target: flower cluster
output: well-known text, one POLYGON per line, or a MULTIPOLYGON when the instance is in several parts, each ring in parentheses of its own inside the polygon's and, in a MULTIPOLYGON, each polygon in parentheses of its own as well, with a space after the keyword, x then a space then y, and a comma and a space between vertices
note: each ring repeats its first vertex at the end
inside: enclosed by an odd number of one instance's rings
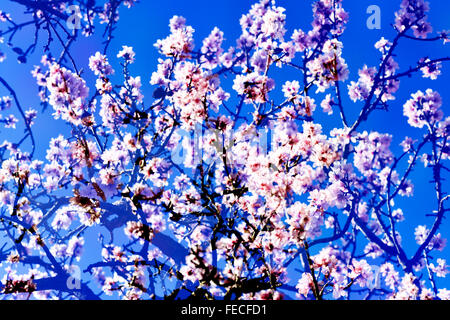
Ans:
MULTIPOLYGON (((311 267, 312 272, 317 273, 322 279, 317 280, 317 276, 315 275, 316 281, 321 282, 321 288, 319 289, 324 291, 329 289, 332 293, 333 298, 338 299, 342 297, 346 297, 348 293, 345 289, 351 283, 355 283, 361 287, 372 286, 376 280, 375 272, 366 260, 355 260, 351 263, 346 262, 347 258, 338 251, 331 247, 326 247, 320 251, 317 255, 311 257, 312 262, 311 267)), ((304 273, 298 282, 296 287, 298 291, 298 297, 308 297, 314 289, 315 284, 311 273, 304 273)))
POLYGON ((193 37, 194 29, 191 27, 185 25, 186 21, 183 17, 175 16, 170 20, 170 25, 169 23, 171 33, 170 36, 162 40, 158 40, 155 44, 155 46, 160 52, 162 54, 169 57, 178 57, 189 56, 194 47, 193 37))
POLYGON ((313 60, 308 62, 306 65, 310 74, 307 81, 313 82, 317 87, 317 92, 323 92, 337 81, 343 81, 347 79, 349 72, 347 65, 342 57, 342 51, 343 45, 338 39, 333 39, 325 42, 323 46, 323 53, 313 60))
POLYGON ((83 118, 93 110, 91 106, 86 103, 86 99, 88 95, 89 91, 84 80, 79 76, 71 71, 55 63, 54 63, 49 66, 49 74, 46 83, 46 87, 49 91, 49 103, 54 109, 54 118, 56 119, 61 118, 75 125, 81 125, 83 118))
POLYGON ((254 72, 246 75, 239 75, 235 78, 233 88, 236 92, 244 97, 247 103, 253 102, 258 103, 263 103, 267 101, 269 92, 274 89, 274 81, 268 77, 254 72))
POLYGON ((395 26, 399 31, 403 31, 408 29, 412 27, 415 36, 421 38, 426 38, 429 33, 433 31, 430 23, 426 20, 426 14, 429 10, 429 5, 427 1, 421 0, 403 0, 400 6, 400 10, 395 13, 396 18, 395 21, 395 26))
POLYGON ((403 107, 403 111, 404 115, 408 118, 408 123, 414 127, 421 128, 427 125, 432 127, 435 123, 443 118, 443 112, 440 108, 442 104, 442 100, 438 92, 436 92, 431 89, 427 89, 425 93, 420 90, 410 96, 413 97, 405 103, 403 107))

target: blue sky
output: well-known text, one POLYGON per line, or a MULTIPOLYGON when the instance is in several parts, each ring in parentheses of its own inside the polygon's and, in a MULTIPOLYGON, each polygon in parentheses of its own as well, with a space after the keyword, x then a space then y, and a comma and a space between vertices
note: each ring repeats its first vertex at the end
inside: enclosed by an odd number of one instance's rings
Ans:
MULTIPOLYGON (((130 10, 122 8, 120 20, 114 38, 108 51, 111 63, 119 70, 115 56, 123 44, 132 46, 136 53, 136 63, 130 68, 134 76, 141 75, 144 95, 150 100, 153 89, 149 83, 151 73, 156 70, 158 54, 153 45, 157 40, 168 35, 169 31, 168 22, 173 15, 182 15, 195 30, 196 47, 201 47, 201 41, 216 26, 223 31, 226 41, 224 45, 225 49, 234 44, 240 33, 239 18, 248 11, 253 1, 241 0, 212 1, 208 0, 168 0, 164 1, 143 0, 130 10)), ((350 78, 343 88, 352 80, 357 81, 357 72, 363 65, 374 66, 378 64, 380 55, 373 45, 382 36, 391 40, 395 34, 390 25, 394 20, 394 13, 398 8, 401 1, 361 0, 344 0, 344 6, 350 14, 350 21, 342 39, 344 46, 344 57, 350 69, 350 78), (381 30, 369 30, 366 26, 366 8, 370 5, 378 5, 381 9, 381 30)), ((371 120, 360 128, 394 134, 392 151, 400 152, 398 145, 406 134, 414 138, 419 138, 424 132, 419 129, 409 127, 402 113, 402 105, 409 97, 411 93, 429 88, 436 90, 441 94, 444 102, 442 107, 446 115, 450 115, 450 91, 447 84, 450 83, 450 65, 443 64, 442 74, 436 81, 421 78, 420 74, 410 79, 403 79, 395 101, 391 103, 389 113, 378 111, 371 115, 371 120)), ((419 169, 412 174, 415 182, 415 196, 396 203, 404 210, 406 221, 399 225, 399 230, 403 236, 407 253, 412 254, 416 248, 414 240, 414 227, 418 224, 426 224, 431 227, 432 218, 425 218, 425 214, 434 210, 433 193, 429 172, 419 169)), ((30 73, 33 65, 39 63, 40 56, 36 54, 25 64, 18 64, 14 61, 15 55, 8 49, 4 49, 9 57, 0 67, 0 75, 6 79, 16 91, 24 108, 32 107, 39 108, 36 84, 30 73)), ((400 71, 406 70, 424 56, 435 58, 450 56, 450 44, 443 46, 441 42, 415 42, 411 40, 403 40, 397 53, 396 61, 400 64, 400 71)), ((278 0, 277 5, 287 8, 287 38, 292 34, 293 29, 298 28, 308 31, 312 20, 311 1, 300 0, 278 0)), ((67 132, 67 128, 61 120, 49 122, 50 109, 40 116, 34 127, 38 142, 38 156, 45 155, 45 149, 50 138, 67 132)), ((100 26, 97 35, 88 39, 83 39, 74 45, 72 53, 75 59, 85 70, 86 78, 91 85, 95 79, 87 66, 88 58, 96 52, 103 50, 100 36, 104 26, 100 26)), ((450 29, 450 1, 431 0, 429 18, 435 31, 450 29)), ((362 104, 356 104, 347 99, 344 102, 344 107, 352 122, 360 110, 362 104)), ((277 79, 294 80, 301 77, 292 71, 282 71, 273 76, 277 79)), ((324 115, 319 115, 317 121, 324 121, 324 126, 330 128, 337 122, 324 115)), ((12 130, 0 129, 0 142, 16 135, 12 130)), ((18 44, 30 42, 29 33, 25 31, 17 36, 18 44)), ((449 221, 445 219, 440 231, 445 235, 449 234, 449 221)), ((0 9, 8 12, 11 7, 10 2, 2 1, 0 9)), ((450 258, 449 249, 435 256, 450 258)), ((9 11, 13 17, 21 17, 21 12, 9 11)), ((281 88, 282 82, 277 82, 277 89, 281 88)), ((0 88, 0 96, 7 93, 0 88)))

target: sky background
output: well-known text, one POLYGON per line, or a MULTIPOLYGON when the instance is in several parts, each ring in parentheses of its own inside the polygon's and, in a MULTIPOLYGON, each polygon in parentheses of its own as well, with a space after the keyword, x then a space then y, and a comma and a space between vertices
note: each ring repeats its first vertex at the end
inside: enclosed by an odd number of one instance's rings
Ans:
MULTIPOLYGON (((189 1, 175 0, 156 1, 152 0, 142 0, 131 10, 121 7, 120 20, 113 40, 108 51, 110 63, 116 68, 116 78, 120 75, 118 61, 115 57, 123 45, 132 46, 136 53, 136 61, 130 69, 133 76, 141 76, 146 103, 152 103, 151 93, 154 89, 149 83, 152 72, 156 70, 159 55, 153 45, 157 39, 166 37, 169 33, 168 20, 174 15, 182 15, 195 30, 196 49, 201 47, 201 42, 215 26, 224 32, 225 41, 223 45, 224 50, 235 45, 235 40, 240 34, 239 18, 247 12, 254 1, 244 0, 227 0, 221 1, 193 0, 189 1)), ((346 31, 341 39, 344 44, 343 55, 350 69, 350 75, 342 90, 352 81, 356 81, 358 69, 364 65, 375 66, 379 63, 380 55, 373 44, 383 36, 392 40, 395 34, 391 26, 394 20, 394 13, 399 7, 400 1, 362 0, 343 0, 344 7, 351 16, 346 31), (381 30, 369 30, 366 26, 366 21, 369 16, 365 11, 369 5, 378 5, 381 10, 381 30)), ((412 93, 430 88, 439 92, 444 100, 442 108, 446 116, 450 115, 449 101, 450 65, 444 63, 441 76, 435 81, 421 78, 420 72, 410 79, 403 78, 395 101, 390 103, 390 113, 378 111, 371 115, 370 120, 358 129, 393 134, 392 150, 396 155, 402 150, 398 145, 407 135, 417 139, 425 133, 421 130, 409 127, 403 113, 402 106, 412 93)), ((427 224, 429 228, 434 220, 424 216, 436 208, 433 186, 429 182, 430 178, 429 171, 419 169, 413 172, 412 178, 415 183, 415 196, 396 203, 404 212, 406 221, 401 223, 398 228, 403 237, 407 253, 411 256, 417 247, 414 240, 414 228, 419 224, 427 224)), ((8 59, 0 65, 0 76, 6 79, 16 91, 24 108, 33 107, 40 110, 37 86, 30 73, 33 65, 39 64, 40 54, 34 54, 26 64, 19 64, 15 62, 16 55, 4 44, 0 44, 0 49, 8 54, 8 59)), ((403 39, 397 52, 396 60, 399 64, 401 72, 416 64, 420 57, 429 56, 431 59, 450 56, 450 44, 443 46, 442 42, 418 42, 403 39)), ((300 28, 308 32, 312 19, 311 0, 278 0, 276 4, 287 9, 286 39, 290 37, 294 29, 300 28)), ((44 114, 40 114, 34 127, 38 150, 37 157, 43 157, 50 138, 63 134, 68 134, 67 127, 62 120, 51 121, 50 115, 52 111, 50 107, 44 114)), ((73 45, 72 53, 78 65, 85 69, 83 76, 87 80, 91 87, 95 80, 93 73, 87 67, 89 57, 102 49, 101 34, 104 26, 100 26, 95 36, 82 39, 73 45)), ((435 31, 450 30, 450 1, 438 0, 430 0, 429 20, 435 31)), ((302 79, 295 71, 282 71, 273 68, 279 72, 269 74, 276 79, 278 92, 285 80, 302 79)), ((362 107, 362 103, 353 103, 345 93, 344 107, 349 119, 353 122, 362 107)), ((339 123, 337 113, 331 118, 323 114, 318 106, 316 121, 323 123, 325 128, 330 129, 339 123)), ((9 1, 1 0, 0 10, 8 12, 19 21, 23 16, 17 5, 12 5, 9 1)), ((30 43, 30 33, 25 30, 16 37, 15 45, 30 43)), ((14 130, 0 128, 0 141, 13 138, 18 134, 14 130)), ((445 236, 449 235, 450 222, 446 218, 439 231, 445 236)), ((447 248, 434 256, 450 259, 450 250, 447 248)), ((438 279, 438 283, 450 284, 450 280, 438 279)), ((0 87, 0 96, 8 93, 0 87)), ((37 52, 41 50, 45 42, 41 42, 37 52)))

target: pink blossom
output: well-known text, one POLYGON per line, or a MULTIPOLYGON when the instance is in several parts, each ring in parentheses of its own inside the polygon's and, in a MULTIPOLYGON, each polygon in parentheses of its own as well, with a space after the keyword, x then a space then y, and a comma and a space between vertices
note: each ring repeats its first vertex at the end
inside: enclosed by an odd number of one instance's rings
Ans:
POLYGON ((297 295, 299 298, 303 296, 307 296, 311 290, 313 286, 313 281, 311 275, 307 273, 303 273, 301 277, 296 286, 296 287, 298 291, 297 295))
POLYGON ((79 261, 83 252, 85 242, 84 238, 74 236, 69 240, 67 250, 68 255, 72 256, 78 261, 79 261))
POLYGON ((81 125, 81 119, 85 112, 89 112, 91 110, 91 106, 86 105, 85 101, 89 91, 84 80, 69 70, 54 63, 50 67, 50 72, 46 86, 50 93, 49 102, 55 110, 54 115, 55 119, 61 118, 76 125, 81 125))
POLYGON ((126 46, 122 46, 122 49, 117 55, 118 58, 122 58, 128 63, 133 63, 135 60, 135 52, 134 52, 132 47, 126 46))
POLYGON ((12 99, 8 96, 4 96, 0 98, 0 111, 3 111, 7 109, 11 108, 12 103, 12 99))
POLYGON ((447 269, 446 260, 439 258, 436 260, 437 264, 436 267, 434 264, 430 264, 430 269, 434 272, 437 277, 446 277, 446 275, 449 271, 447 269))
POLYGON ((112 74, 114 72, 108 61, 107 57, 99 52, 95 52, 97 53, 95 55, 90 57, 89 60, 89 66, 91 70, 96 74, 94 75, 103 76, 108 76, 112 74))
POLYGON ((284 96, 288 99, 292 99, 296 97, 299 91, 300 87, 300 85, 298 81, 294 80, 295 81, 287 81, 283 86, 283 90, 284 96))
POLYGON ((185 25, 185 19, 182 17, 174 16, 170 22, 170 26, 171 34, 166 38, 162 40, 158 40, 155 44, 155 46, 163 55, 173 57, 183 57, 188 56, 194 47, 193 37, 194 29, 191 27, 185 25))
POLYGON ((307 67, 310 75, 308 81, 316 80, 315 83, 317 86, 316 92, 323 92, 331 86, 334 82, 347 80, 349 72, 346 62, 342 57, 342 53, 343 43, 336 39, 326 41, 323 47, 323 54, 319 56, 315 59, 307 63, 307 67))
POLYGON ((431 64, 430 65, 431 60, 427 58, 419 63, 423 64, 428 64, 420 69, 422 71, 424 79, 425 78, 429 78, 432 80, 436 80, 437 78, 441 73, 442 64, 439 62, 431 64))
POLYGON ((413 94, 411 99, 406 102, 403 107, 403 111, 404 115, 408 118, 408 122, 411 126, 421 128, 427 124, 432 124, 442 119, 444 113, 440 109, 442 102, 440 95, 436 92, 431 89, 427 89, 424 93, 420 90, 413 94))
POLYGON ((235 78, 233 88, 237 93, 244 96, 247 103, 253 101, 257 103, 263 103, 267 101, 269 92, 274 89, 274 81, 266 76, 255 73, 251 73, 246 75, 239 75, 235 78))

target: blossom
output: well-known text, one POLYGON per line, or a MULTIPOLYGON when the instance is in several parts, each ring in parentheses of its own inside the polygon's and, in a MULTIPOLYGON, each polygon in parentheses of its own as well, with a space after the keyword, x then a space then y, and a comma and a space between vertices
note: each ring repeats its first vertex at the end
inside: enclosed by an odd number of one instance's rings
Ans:
POLYGON ((191 241, 192 239, 193 243, 200 243, 206 241, 208 241, 212 233, 212 232, 211 228, 204 226, 199 226, 195 228, 191 236, 191 241))
POLYGON ((174 16, 170 22, 170 27, 171 33, 166 39, 158 40, 155 44, 155 46, 163 55, 167 56, 176 57, 180 56, 181 57, 188 56, 194 47, 193 37, 194 29, 191 27, 185 25, 186 20, 182 17, 174 16))
POLYGON ((369 133, 365 132, 360 134, 358 138, 360 141, 355 148, 355 154, 354 161, 355 167, 359 169, 364 174, 368 176, 372 173, 374 169, 382 169, 385 163, 389 163, 392 162, 392 153, 389 148, 392 140, 392 136, 388 134, 381 134, 377 132, 373 132, 369 133))
POLYGON ((79 261, 83 252, 83 249, 85 241, 83 237, 79 237, 73 236, 69 241, 67 247, 67 253, 68 255, 73 257, 78 261, 79 261))
POLYGON ((370 257, 374 259, 382 255, 383 252, 379 246, 373 243, 368 243, 364 250, 364 252, 365 254, 370 257))
POLYGON ((282 89, 285 97, 288 99, 292 99, 296 97, 299 91, 300 87, 300 85, 298 81, 294 80, 295 81, 288 81, 284 84, 282 89))
POLYGON ((117 55, 118 58, 122 58, 128 63, 133 63, 135 60, 135 52, 134 52, 132 47, 123 45, 125 46, 122 46, 122 49, 117 55))
POLYGON ((7 109, 11 108, 12 103, 12 99, 8 96, 4 96, 0 98, 0 111, 3 111, 7 109))
POLYGON ((25 120, 28 126, 32 126, 34 124, 34 120, 37 116, 37 110, 31 108, 25 111, 25 120))
POLYGON ((420 225, 416 227, 415 232, 415 236, 416 242, 420 245, 424 243, 428 235, 429 231, 426 227, 427 226, 420 225))
POLYGON ((5 122, 4 123, 5 128, 11 128, 15 129, 16 128, 16 124, 20 121, 12 114, 10 114, 2 120, 0 119, 1 122, 5 122))
POLYGON ((444 259, 439 258, 436 260, 437 264, 436 267, 434 264, 430 264, 430 267, 431 271, 435 273, 437 277, 445 277, 448 272, 446 262, 444 259))
POLYGON ((314 82, 317 87, 316 92, 323 92, 333 84, 338 81, 343 81, 347 79, 349 72, 348 67, 345 61, 342 57, 342 52, 343 44, 337 39, 327 40, 323 46, 323 53, 313 60, 309 61, 306 66, 309 72, 308 82, 309 81, 317 80, 314 82))
POLYGON ((446 244, 446 239, 444 238, 442 238, 441 233, 436 233, 431 239, 428 247, 426 248, 429 250, 437 250, 441 251, 445 248, 446 244))
POLYGON ((397 290, 398 290, 394 297, 394 299, 401 300, 414 300, 416 299, 419 292, 419 289, 415 283, 415 277, 410 273, 406 273, 403 277, 397 290))
POLYGON ((400 6, 400 10, 395 13, 395 26, 399 31, 403 31, 407 28, 413 27, 414 33, 416 37, 426 38, 427 33, 431 32, 431 27, 427 21, 426 23, 426 17, 425 13, 429 11, 429 6, 427 1, 421 0, 403 0, 400 6))
POLYGON ((431 89, 427 89, 424 93, 420 90, 410 96, 413 97, 405 103, 403 107, 403 111, 404 115, 408 118, 408 122, 411 126, 415 127, 420 128, 427 124, 432 124, 442 119, 444 113, 440 109, 442 102, 440 95, 436 92, 431 89))
POLYGON ((350 265, 350 270, 349 277, 353 279, 356 279, 356 283, 362 287, 363 287, 370 283, 374 278, 372 267, 368 264, 366 260, 355 260, 351 266, 350 265))
POLYGON ((128 221, 125 230, 124 230, 126 235, 131 238, 136 239, 140 239, 138 238, 144 239, 151 240, 153 234, 149 227, 143 224, 142 222, 128 221))
POLYGON ((309 273, 303 273, 296 286, 296 288, 298 291, 297 296, 299 297, 303 296, 307 296, 308 294, 311 290, 314 284, 311 276, 309 273))
POLYGON ((95 75, 105 76, 109 76, 110 75, 114 72, 108 61, 107 57, 99 52, 95 52, 97 53, 95 55, 90 57, 89 60, 89 66, 91 70, 95 73, 95 75))
POLYGON ((419 64, 424 64, 425 66, 420 69, 422 71, 424 79, 425 78, 429 78, 432 80, 436 80, 439 75, 441 74, 441 70, 442 64, 439 62, 433 63, 429 63, 432 61, 431 60, 427 58, 427 59, 420 61, 419 64))
POLYGON ((202 60, 207 64, 208 68, 212 69, 217 66, 219 62, 219 58, 223 51, 221 47, 222 43, 224 39, 223 36, 223 32, 216 27, 211 31, 209 36, 203 40, 203 44, 201 49, 202 55, 203 53, 202 60))
POLYGON ((450 300, 450 290, 444 289, 440 288, 442 289, 439 289, 437 296, 440 298, 438 299, 445 300, 450 300))
POLYGON ((50 249, 50 251, 54 256, 59 258, 64 257, 67 255, 67 245, 65 244, 54 244, 50 249))
POLYGON ((237 93, 245 97, 245 102, 249 103, 252 101, 258 103, 263 103, 267 101, 269 92, 274 89, 274 81, 270 78, 266 76, 258 74, 254 72, 246 75, 237 75, 234 81, 233 88, 237 93))
POLYGON ((276 39, 281 39, 286 31, 284 28, 285 22, 285 17, 286 17, 284 13, 285 9, 281 7, 276 7, 272 6, 267 11, 262 18, 262 22, 261 29, 265 36, 276 39))
POLYGON ((302 52, 307 48, 309 44, 307 35, 302 30, 296 29, 293 33, 291 37, 292 40, 295 48, 296 52, 302 52))
POLYGON ((76 125, 80 125, 85 112, 89 112, 92 107, 85 103, 89 91, 84 80, 76 74, 73 73, 69 70, 55 63, 50 66, 49 75, 47 79, 46 86, 50 93, 49 102, 55 110, 53 115, 55 119, 61 118, 76 125))
POLYGON ((374 78, 376 69, 372 67, 370 68, 365 65, 362 70, 361 68, 358 73, 359 77, 358 82, 351 81, 350 85, 348 85, 349 95, 351 100, 355 102, 358 100, 362 100, 367 99, 374 83, 374 78))
POLYGON ((333 109, 332 107, 335 103, 332 97, 331 98, 331 94, 327 94, 323 100, 322 101, 320 105, 323 111, 329 115, 333 114, 333 109))
POLYGON ((121 103, 119 98, 112 95, 102 95, 100 103, 100 108, 99 115, 101 116, 104 127, 112 131, 116 128, 124 124, 125 117, 128 110, 128 108, 125 104, 121 103))
POLYGON ((375 43, 374 47, 383 53, 384 53, 388 51, 392 45, 392 43, 388 40, 383 37, 380 40, 375 43))
POLYGON ((125 87, 121 90, 120 94, 126 98, 124 99, 129 98, 138 102, 138 103, 142 103, 144 96, 141 89, 142 85, 140 76, 134 77, 129 76, 126 80, 125 83, 125 87))
POLYGON ((78 210, 76 207, 71 206, 67 206, 62 208, 57 211, 51 225, 56 230, 62 229, 67 230, 70 226, 75 218, 77 214, 78 210))
MULTIPOLYGON (((347 23, 349 16, 342 6, 342 1, 340 0, 334 2, 327 0, 320 0, 313 4, 313 13, 314 19, 312 23, 313 28, 311 34, 315 33, 320 35, 323 31, 331 29, 331 34, 336 35, 340 35, 344 32, 346 23, 347 23)), ((311 37, 316 43, 321 39, 314 39, 314 37, 311 37)))
POLYGON ((399 209, 393 210, 392 215, 393 219, 396 221, 402 221, 404 220, 404 216, 403 212, 401 208, 397 208, 399 209))
POLYGON ((413 145, 416 141, 409 137, 405 137, 405 138, 400 144, 402 147, 404 152, 407 152, 413 149, 413 145))

